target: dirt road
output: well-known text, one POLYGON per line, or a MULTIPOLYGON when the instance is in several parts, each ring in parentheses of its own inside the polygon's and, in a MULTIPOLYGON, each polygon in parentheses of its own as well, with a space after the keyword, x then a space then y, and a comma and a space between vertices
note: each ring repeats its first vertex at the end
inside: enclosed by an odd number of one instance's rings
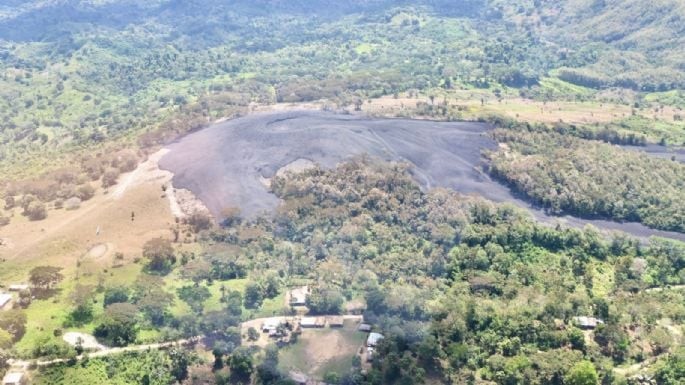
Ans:
MULTIPOLYGON (((86 357, 93 358, 102 357, 129 352, 136 352, 150 350, 166 349, 175 346, 181 346, 188 345, 200 342, 205 336, 196 336, 194 337, 166 342, 139 345, 115 348, 105 347, 98 351, 80 355, 74 358, 78 361, 82 360, 86 357)), ((44 367, 68 362, 72 359, 66 358, 59 358, 50 360, 22 360, 12 359, 8 360, 8 364, 13 368, 18 369, 27 369, 31 367, 44 367)), ((262 324, 269 320, 278 320, 282 321, 294 318, 290 316, 259 318, 246 321, 241 324, 241 329, 246 329, 250 327, 254 327, 259 330, 262 324)), ((343 315, 344 319, 359 320, 360 322, 363 316, 353 315, 343 315)), ((328 317, 325 315, 318 317, 328 317)))

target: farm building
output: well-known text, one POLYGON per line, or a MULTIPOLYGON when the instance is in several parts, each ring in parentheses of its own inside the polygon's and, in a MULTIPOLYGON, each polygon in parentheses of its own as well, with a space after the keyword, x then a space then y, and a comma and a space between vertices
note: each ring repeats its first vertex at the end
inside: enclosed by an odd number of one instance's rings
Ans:
POLYGON ((329 316, 328 315, 327 320, 329 327, 343 327, 344 325, 344 317, 342 316, 329 316))
POLYGON ((3 293, 0 293, 0 310, 3 309, 9 308, 11 304, 12 299, 12 295, 3 293))
POLYGON ((2 385, 24 385, 27 383, 25 374, 22 372, 9 372, 4 376, 3 380, 2 385))
POLYGON ((18 292, 22 291, 27 290, 29 289, 29 285, 23 284, 13 284, 15 285, 10 285, 8 289, 10 290, 8 291, 18 292))
POLYGON ((373 347, 377 346, 380 341, 384 339, 384 338, 383 334, 373 332, 369 334, 369 335, 366 343, 368 347, 373 347))
POLYGON ((579 317, 574 317, 574 321, 579 327, 583 329, 590 330, 595 329, 598 325, 603 324, 605 324, 603 320, 592 317, 581 316, 579 317))
POLYGON ((366 361, 368 362, 372 362, 374 358, 375 350, 374 348, 370 347, 368 347, 366 353, 366 361))
POLYGON ((309 379, 305 374, 298 372, 290 372, 289 374, 291 379, 297 384, 300 385, 304 385, 308 383, 309 379))
POLYGON ((303 317, 300 322, 300 326, 304 328, 322 328, 324 327, 326 323, 326 319, 323 317, 303 317))
POLYGON ((362 300, 354 300, 345 304, 345 310, 347 314, 359 315, 363 314, 364 310, 366 309, 366 305, 364 301, 362 300))
POLYGON ((371 332, 372 328, 373 327, 369 324, 363 323, 358 326, 358 331, 363 332, 371 332))
POLYGON ((290 300, 289 302, 291 306, 305 306, 307 298, 309 294, 309 286, 299 287, 294 289, 290 291, 290 300))

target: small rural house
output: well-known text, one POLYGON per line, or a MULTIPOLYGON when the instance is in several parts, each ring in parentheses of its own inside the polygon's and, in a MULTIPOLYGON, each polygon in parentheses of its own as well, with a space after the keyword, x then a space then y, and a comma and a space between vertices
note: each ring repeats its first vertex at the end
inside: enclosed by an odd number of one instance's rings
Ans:
POLYGON ((580 328, 588 330, 592 330, 596 328, 599 324, 604 324, 603 320, 592 317, 581 316, 579 317, 574 317, 575 322, 580 328))
POLYGON ((368 362, 372 362, 374 358, 375 350, 373 347, 368 347, 366 353, 366 361, 368 362))
POLYGON ((367 347, 373 347, 377 346, 380 341, 384 339, 384 338, 383 334, 373 332, 369 334, 369 335, 366 343, 367 347))
POLYGON ((369 324, 363 323, 359 325, 357 329, 361 332, 371 332, 372 328, 373 327, 369 324))
POLYGON ((327 320, 323 317, 303 317, 300 322, 300 326, 303 328, 321 328, 325 327, 326 321, 327 320))
POLYGON ((0 310, 3 310, 10 307, 11 306, 12 296, 11 294, 1 293, 0 294, 0 310))
POLYGON ((289 302, 291 306, 306 306, 306 301, 309 294, 309 286, 299 287, 294 289, 290 291, 290 300, 289 302))
POLYGON ((270 333, 270 334, 277 331, 277 329, 281 326, 282 322, 279 319, 275 318, 271 318, 273 319, 268 319, 263 322, 262 327, 262 332, 266 333, 270 333))
POLYGON ((23 284, 12 284, 14 285, 10 285, 8 289, 12 292, 19 292, 30 289, 29 288, 29 285, 23 284))
POLYGON ((9 372, 4 376, 3 380, 2 385, 25 385, 27 382, 26 375, 22 372, 9 372))
POLYGON ((298 372, 290 372, 289 374, 291 379, 296 383, 299 385, 305 385, 308 383, 309 379, 305 374, 298 372))

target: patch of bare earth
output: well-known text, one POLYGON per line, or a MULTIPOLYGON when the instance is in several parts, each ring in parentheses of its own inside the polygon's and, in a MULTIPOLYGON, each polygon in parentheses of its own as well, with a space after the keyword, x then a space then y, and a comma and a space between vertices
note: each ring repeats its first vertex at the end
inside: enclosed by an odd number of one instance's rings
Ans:
POLYGON ((305 359, 310 373, 314 373, 318 372, 329 362, 333 361, 356 354, 357 348, 349 343, 342 334, 337 331, 326 331, 324 332, 316 332, 303 334, 301 338, 306 345, 306 355, 305 359))

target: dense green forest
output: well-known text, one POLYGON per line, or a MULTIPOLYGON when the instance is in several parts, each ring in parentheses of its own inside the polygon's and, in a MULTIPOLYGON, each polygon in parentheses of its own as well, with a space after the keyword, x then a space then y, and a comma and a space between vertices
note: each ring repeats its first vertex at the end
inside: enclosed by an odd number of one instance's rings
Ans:
MULTIPOLYGON (((684 13, 682 5, 674 0, 647 4, 633 0, 626 8, 623 1, 565 2, 476 0, 403 2, 391 1, 238 2, 229 5, 219 1, 190 2, 170 1, 88 1, 67 0, 6 3, 0 10, 0 61, 2 141, 0 156, 5 166, 11 160, 46 168, 51 163, 31 156, 87 146, 163 127, 183 131, 206 124, 209 118, 229 115, 252 102, 304 101, 328 98, 342 103, 414 89, 427 90, 435 87, 536 88, 543 77, 552 76, 595 89, 613 86, 644 91, 664 91, 683 88, 678 29, 684 13), (629 15, 648 15, 639 24, 629 15)), ((562 98, 581 96, 565 93, 562 98)))
MULTIPOLYGON (((105 288, 102 329, 121 322, 110 319, 115 313, 140 312, 140 318, 127 316, 139 325, 108 330, 127 333, 152 325, 188 337, 202 331, 211 333, 216 360, 214 373, 203 373, 204 378, 216 376, 217 384, 246 377, 263 384, 289 383, 288 374, 278 367, 278 353, 243 346, 234 326, 251 310, 286 289, 288 282, 311 282, 313 292, 307 302, 312 311, 326 314, 342 312, 345 301, 362 298, 366 304, 365 319, 386 336, 369 371, 363 375, 357 365, 348 373, 337 373, 337 384, 416 384, 431 381, 458 383, 532 384, 620 384, 625 380, 613 367, 633 362, 644 362, 678 349, 681 336, 664 322, 682 323, 685 318, 683 290, 653 291, 648 288, 685 283, 685 248, 676 242, 659 239, 643 244, 620 235, 606 241, 595 229, 554 229, 539 225, 518 209, 440 189, 422 193, 402 164, 381 164, 361 158, 328 171, 318 169, 274 180, 274 190, 284 201, 275 217, 243 222, 236 218, 202 234, 203 252, 195 259, 177 260, 162 242, 146 246, 147 273, 166 274, 177 269, 196 283, 172 293, 161 289, 162 279, 142 274, 131 289, 105 288), (204 310, 208 288, 245 277, 249 278, 243 294, 222 289, 222 311, 204 310), (183 301, 196 304, 191 314, 179 318, 169 313, 167 306, 177 294, 183 301), (591 332, 581 330, 574 319, 581 316, 596 317, 606 322, 591 332)), ((161 360, 174 373, 199 361, 187 353, 176 361, 171 357, 156 353, 123 372, 115 368, 128 358, 100 359, 49 368, 41 373, 48 383, 68 384, 67 377, 99 378, 100 383, 116 383, 130 372, 146 373, 146 363, 161 360)), ((656 364, 656 375, 665 379, 661 384, 678 384, 682 379, 682 352, 656 364)), ((174 379, 167 377, 151 383, 166 384, 174 379)))
POLYGON ((685 205, 685 165, 669 159, 659 159, 635 152, 627 151, 608 144, 580 139, 555 133, 498 130, 494 134, 498 142, 507 144, 491 155, 491 170, 493 174, 555 214, 570 213, 577 216, 594 217, 607 217, 622 221, 641 222, 658 229, 685 232, 685 205))

